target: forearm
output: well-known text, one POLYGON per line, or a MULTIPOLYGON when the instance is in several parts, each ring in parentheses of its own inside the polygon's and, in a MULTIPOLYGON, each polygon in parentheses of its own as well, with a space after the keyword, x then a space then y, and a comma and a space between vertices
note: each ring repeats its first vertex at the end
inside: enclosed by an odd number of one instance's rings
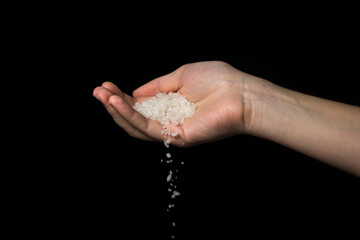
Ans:
POLYGON ((282 88, 266 81, 258 79, 252 83, 252 88, 249 87, 245 97, 249 113, 247 128, 249 134, 268 139, 288 147, 331 165, 356 175, 360 177, 360 108, 311 96, 282 88))

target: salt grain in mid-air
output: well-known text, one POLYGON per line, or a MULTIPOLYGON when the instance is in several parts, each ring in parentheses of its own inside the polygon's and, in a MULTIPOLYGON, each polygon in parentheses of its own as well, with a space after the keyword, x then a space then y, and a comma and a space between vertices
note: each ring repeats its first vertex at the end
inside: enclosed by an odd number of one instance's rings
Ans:
MULTIPOLYGON (((177 93, 170 92, 169 94, 163 93, 159 93, 147 100, 143 102, 139 103, 137 102, 133 107, 135 110, 145 117, 160 122, 163 130, 161 132, 164 136, 164 144, 168 149, 173 138, 179 137, 179 132, 173 132, 169 129, 169 125, 172 124, 176 126, 180 126, 184 124, 186 118, 190 117, 194 114, 196 109, 196 105, 188 100, 184 97, 177 93)), ((168 191, 171 193, 170 198, 170 202, 173 202, 168 205, 167 212, 168 212, 175 207, 174 201, 176 197, 181 196, 180 192, 173 190, 173 189, 177 188, 176 182, 177 176, 174 174, 178 173, 178 169, 173 169, 174 171, 170 169, 166 180, 169 184, 168 191)), ((169 159, 172 157, 170 153, 166 153, 167 161, 161 159, 161 163, 165 162, 171 167, 173 163, 173 159, 169 159)), ((175 221, 172 222, 172 227, 175 228, 175 221)), ((173 239, 176 237, 172 234, 171 237, 173 239)), ((183 141, 182 146, 186 145, 183 141)), ((182 160, 181 165, 185 164, 182 160)))
POLYGON ((167 182, 170 182, 172 177, 172 172, 171 169, 167 177, 167 182))
POLYGON ((180 194, 180 193, 174 190, 172 196, 171 194, 171 198, 174 198, 182 194, 180 194))

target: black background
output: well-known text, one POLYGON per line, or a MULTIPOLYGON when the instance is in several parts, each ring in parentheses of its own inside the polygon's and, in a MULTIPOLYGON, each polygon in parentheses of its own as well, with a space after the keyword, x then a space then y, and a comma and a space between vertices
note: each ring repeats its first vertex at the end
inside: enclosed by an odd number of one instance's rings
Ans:
POLYGON ((39 14, 33 14, 34 23, 24 23, 26 28, 36 26, 31 31, 37 40, 37 34, 42 35, 40 43, 42 61, 46 67, 47 102, 52 106, 46 113, 44 142, 30 150, 39 158, 21 165, 24 171, 30 168, 32 172, 26 181, 20 181, 17 220, 25 226, 21 233, 38 236, 98 236, 105 239, 109 235, 121 239, 169 239, 170 234, 174 234, 170 222, 176 220, 176 239, 234 239, 246 236, 303 237, 354 233, 359 210, 358 200, 359 182, 357 178, 272 142, 249 136, 237 136, 221 141, 185 149, 169 148, 176 162, 185 161, 184 166, 180 166, 179 190, 182 194, 176 201, 176 210, 170 214, 165 212, 169 201, 166 180, 168 169, 160 160, 168 150, 160 143, 143 142, 130 137, 116 125, 101 104, 92 95, 93 89, 106 81, 112 81, 129 94, 137 87, 159 76, 169 73, 184 64, 197 61, 218 60, 225 61, 243 71, 269 80, 284 87, 310 94, 355 105, 360 105, 358 90, 359 78, 359 26, 355 21, 358 8, 345 3, 280 1, 276 3, 265 1, 213 1, 195 2, 174 1, 161 3, 99 6, 95 4, 59 6, 49 6, 39 14))

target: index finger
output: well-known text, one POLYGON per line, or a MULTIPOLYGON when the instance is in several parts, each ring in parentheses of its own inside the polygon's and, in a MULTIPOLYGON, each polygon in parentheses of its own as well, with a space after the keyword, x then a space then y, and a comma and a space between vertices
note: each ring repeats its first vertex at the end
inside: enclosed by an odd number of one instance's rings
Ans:
POLYGON ((151 138, 159 140, 165 139, 161 132, 162 128, 161 124, 154 120, 148 119, 143 116, 130 106, 128 102, 124 99, 116 95, 114 95, 109 98, 109 104, 117 110, 117 111, 127 122, 132 128, 124 128, 131 136, 133 130, 139 131, 144 134, 151 138), (130 129, 132 131, 127 131, 130 129))

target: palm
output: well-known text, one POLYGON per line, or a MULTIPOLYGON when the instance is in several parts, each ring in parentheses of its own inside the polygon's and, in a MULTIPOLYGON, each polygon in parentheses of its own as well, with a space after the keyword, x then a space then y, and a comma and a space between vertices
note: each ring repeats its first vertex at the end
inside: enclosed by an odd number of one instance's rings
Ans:
POLYGON ((188 119, 182 127, 188 142, 195 144, 203 142, 213 141, 233 135, 238 134, 241 127, 239 124, 242 118, 243 112, 242 108, 243 104, 242 96, 238 94, 242 84, 235 80, 233 69, 228 65, 221 64, 217 62, 212 62, 208 63, 199 63, 194 65, 190 65, 185 70, 180 80, 184 83, 179 92, 197 105, 197 111, 192 117, 188 119))
POLYGON ((115 92, 116 97, 112 100, 107 108, 114 108, 109 111, 117 123, 127 131, 131 135, 146 140, 161 140, 165 137, 161 135, 161 126, 158 122, 144 118, 130 107, 137 101, 143 101, 159 92, 164 92, 177 91, 188 99, 196 104, 197 109, 194 115, 190 118, 186 119, 184 124, 180 127, 176 127, 180 135, 172 140, 172 144, 179 146, 187 146, 220 139, 226 137, 237 134, 242 131, 243 125, 243 110, 242 85, 241 81, 237 80, 239 71, 226 64, 219 62, 202 62, 183 66, 172 73, 156 79, 135 90, 132 97, 122 93, 115 85, 108 86, 110 92, 115 92), (128 106, 124 106, 126 102, 128 106))

